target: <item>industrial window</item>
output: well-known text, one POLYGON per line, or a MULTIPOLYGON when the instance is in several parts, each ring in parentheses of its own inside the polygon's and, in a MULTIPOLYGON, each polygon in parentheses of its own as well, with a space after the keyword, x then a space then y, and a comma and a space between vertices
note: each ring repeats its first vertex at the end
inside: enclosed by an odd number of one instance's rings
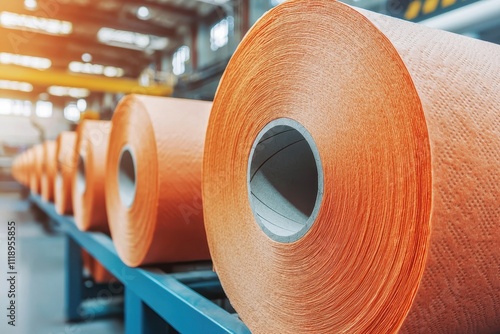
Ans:
POLYGON ((210 35, 210 39, 211 51, 215 51, 223 47, 228 44, 229 36, 229 31, 233 29, 234 24, 234 20, 232 16, 228 16, 227 18, 223 19, 216 24, 211 28, 210 35))
POLYGON ((173 54, 172 63, 173 69, 173 73, 176 75, 180 75, 184 73, 186 69, 185 66, 186 62, 190 59, 190 48, 187 46, 182 46, 173 54))

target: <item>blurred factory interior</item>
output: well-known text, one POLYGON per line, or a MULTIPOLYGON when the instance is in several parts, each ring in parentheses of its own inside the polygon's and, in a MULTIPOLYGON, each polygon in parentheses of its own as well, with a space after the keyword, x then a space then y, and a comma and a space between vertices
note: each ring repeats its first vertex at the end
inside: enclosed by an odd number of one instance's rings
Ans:
MULTIPOLYGON (((53 139, 63 130, 71 128, 83 117, 109 119, 117 103, 124 94, 135 93, 183 97, 193 99, 212 100, 220 77, 232 53, 248 29, 265 11, 278 4, 280 0, 128 0, 124 1, 114 0, 97 1, 87 0, 17 0, 1 2, 0 9, 0 161, 3 179, 9 178, 9 167, 13 156, 21 150, 45 139, 53 139)), ((495 43, 500 43, 499 1, 450 0, 446 1, 374 0, 345 0, 348 4, 431 25, 495 43)))
MULTIPOLYGON (((83 0, 17 0, 1 2, 0 8, 0 165, 3 171, 2 178, 8 178, 11 158, 21 150, 45 139, 53 139, 63 130, 72 128, 82 118, 110 119, 117 102, 127 93, 137 93, 207 100, 213 99, 218 82, 231 55, 249 27, 266 11, 282 1, 276 0, 108 0, 101 1, 83 0)), ((500 16, 495 1, 450 0, 446 1, 374 0, 346 0, 348 4, 430 25, 496 43, 500 43, 500 16)))
MULTIPOLYGON (((199 100, 212 101, 220 79, 233 53, 248 30, 267 11, 284 0, 4 0, 0 4, 0 211, 2 218, 33 222, 32 226, 27 224, 21 235, 29 239, 32 232, 38 239, 30 247, 26 241, 22 252, 40 255, 25 261, 25 274, 20 283, 21 307, 29 308, 30 319, 20 319, 27 333, 93 333, 123 332, 121 322, 101 322, 75 328, 63 324, 62 253, 50 253, 51 248, 63 249, 63 238, 55 240, 39 231, 34 222, 43 219, 38 216, 39 212, 29 210, 29 203, 16 195, 23 187, 11 177, 11 165, 16 156, 36 144, 55 139, 62 131, 74 130, 82 119, 110 120, 119 101, 128 94, 168 96, 199 100), (50 297, 55 300, 57 319, 62 320, 54 328, 51 324, 35 325, 53 316, 45 308, 50 297), (38 298, 30 299, 29 292, 35 285, 39 284, 38 298), (30 272, 38 278, 29 281, 30 272), (35 306, 41 313, 33 314, 35 306), (42 265, 40 259, 50 259, 42 265)), ((500 0, 343 0, 348 4, 417 23, 500 44, 500 0)))

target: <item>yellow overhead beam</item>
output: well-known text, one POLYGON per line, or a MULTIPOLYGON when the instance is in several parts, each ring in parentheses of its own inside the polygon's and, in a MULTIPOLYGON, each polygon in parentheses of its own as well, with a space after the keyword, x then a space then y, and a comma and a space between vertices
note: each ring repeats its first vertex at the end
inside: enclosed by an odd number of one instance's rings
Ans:
POLYGON ((106 77, 80 74, 74 74, 66 72, 54 70, 47 70, 43 71, 11 65, 0 65, 0 80, 6 80, 28 82, 34 85, 47 86, 60 86, 80 88, 85 88, 91 91, 129 94, 132 93, 146 95, 164 96, 171 95, 173 90, 172 86, 168 85, 157 85, 145 87, 139 85, 136 80, 120 78, 110 78, 106 77))

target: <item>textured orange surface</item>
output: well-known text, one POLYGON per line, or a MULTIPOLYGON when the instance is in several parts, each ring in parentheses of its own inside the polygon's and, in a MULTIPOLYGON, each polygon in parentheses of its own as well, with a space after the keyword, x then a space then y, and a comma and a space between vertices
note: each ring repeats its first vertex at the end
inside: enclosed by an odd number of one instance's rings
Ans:
POLYGON ((203 190, 205 223, 212 257, 223 286, 238 314, 254 333, 464 333, 498 333, 500 329, 500 90, 500 47, 495 45, 355 9, 334 1, 308 0, 291 0, 269 11, 248 33, 230 61, 217 92, 209 123, 205 148, 203 190), (297 241, 288 244, 272 241, 257 225, 248 199, 247 172, 250 149, 259 131, 272 120, 283 117, 296 120, 310 132, 318 148, 324 180, 324 191, 318 216, 308 233, 297 241))
POLYGON ((72 201, 72 176, 74 175, 76 166, 75 163, 75 153, 77 136, 76 132, 65 131, 60 134, 57 139, 57 147, 56 151, 57 163, 57 172, 54 183, 55 191, 55 203, 56 211, 60 214, 70 214, 73 212, 72 201))
POLYGON ((43 159, 43 144, 37 144, 32 148, 31 165, 32 169, 29 174, 30 178, 29 186, 32 193, 37 194, 41 194, 41 179, 43 159))
POLYGON ((106 159, 111 128, 111 121, 106 121, 84 120, 79 126, 77 130, 76 151, 74 162, 75 168, 72 180, 72 194, 73 210, 76 224, 79 229, 86 231, 90 230, 94 231, 109 232, 108 222, 106 212, 104 188, 106 164, 106 159), (78 175, 77 170, 80 168, 79 157, 83 158, 84 164, 85 186, 78 186, 78 175))
POLYGON ((44 200, 50 202, 54 201, 54 183, 56 172, 56 141, 45 141, 43 144, 43 158, 41 180, 41 195, 44 200))
POLYGON ((123 261, 131 266, 153 263, 186 261, 208 259, 209 254, 203 222, 201 195, 201 170, 204 141, 211 103, 199 101, 131 95, 124 98, 117 107, 112 119, 113 127, 110 137, 110 147, 108 156, 106 180, 106 202, 112 238, 118 253, 123 261), (129 207, 120 198, 118 175, 121 154, 123 147, 128 147, 135 158, 136 168, 136 195, 129 207))
POLYGON ((107 283, 111 281, 115 281, 116 279, 112 274, 107 271, 105 267, 97 260, 93 257, 83 248, 81 252, 82 258, 82 262, 83 266, 89 273, 95 282, 99 284, 103 283, 107 283))

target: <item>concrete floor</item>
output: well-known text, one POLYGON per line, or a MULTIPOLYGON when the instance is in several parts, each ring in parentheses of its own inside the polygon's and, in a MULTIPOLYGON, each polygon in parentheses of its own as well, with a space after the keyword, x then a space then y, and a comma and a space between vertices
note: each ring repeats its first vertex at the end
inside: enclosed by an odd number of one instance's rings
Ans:
POLYGON ((30 210, 30 203, 24 199, 18 191, 0 189, 0 246, 0 334, 87 334, 111 334, 124 332, 123 323, 118 319, 97 320, 73 324, 65 322, 64 311, 65 284, 64 279, 64 239, 62 235, 57 233, 52 233, 41 224, 43 216, 37 217, 36 211, 30 210), (8 326, 7 309, 9 300, 7 295, 8 291, 7 272, 7 223, 10 219, 15 221, 17 234, 16 257, 18 277, 17 287, 16 316, 16 327, 8 326))

